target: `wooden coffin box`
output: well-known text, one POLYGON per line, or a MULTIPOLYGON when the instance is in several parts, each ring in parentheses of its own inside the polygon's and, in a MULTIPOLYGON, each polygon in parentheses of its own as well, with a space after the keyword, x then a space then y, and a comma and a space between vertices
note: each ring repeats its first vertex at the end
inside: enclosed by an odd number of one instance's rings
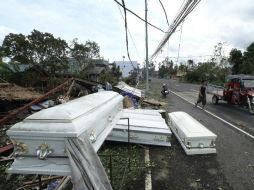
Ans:
POLYGON ((187 155, 198 154, 207 154, 216 153, 215 142, 217 136, 188 114, 184 112, 173 112, 168 114, 170 127, 172 131, 175 135, 183 148, 187 155))
POLYGON ((119 119, 121 114, 123 97, 117 93, 110 91, 104 91, 85 96, 68 102, 51 108, 40 111, 28 117, 10 128, 7 133, 13 142, 15 149, 15 153, 17 157, 9 170, 12 173, 39 174, 62 175, 68 175, 69 171, 68 160, 65 148, 65 138, 74 137, 84 138, 88 136, 95 151, 99 151, 98 150, 119 119))
POLYGON ((128 142, 128 135, 129 137, 129 142, 132 143, 163 146, 171 146, 170 141, 171 136, 171 132, 165 121, 157 110, 147 110, 137 109, 133 110, 129 109, 124 109, 121 118, 114 127, 110 134, 107 138, 107 140, 113 141, 128 142), (128 132, 128 118, 129 120, 129 135, 128 132))

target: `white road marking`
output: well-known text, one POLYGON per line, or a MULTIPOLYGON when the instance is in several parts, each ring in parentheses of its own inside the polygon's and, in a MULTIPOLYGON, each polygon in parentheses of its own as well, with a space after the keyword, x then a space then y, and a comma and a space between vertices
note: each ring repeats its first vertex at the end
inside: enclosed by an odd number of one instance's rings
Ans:
MULTIPOLYGON (((236 126, 225 120, 205 109, 203 109, 205 112, 218 119, 229 126, 235 129, 244 134, 252 139, 254 139, 254 136, 241 129, 236 126)), ((170 90, 170 92, 174 94, 184 100, 193 105, 195 105, 195 103, 194 103, 182 96, 177 93, 170 90)), ((198 108, 202 109, 202 108, 198 106, 198 108)))
MULTIPOLYGON (((152 190, 152 180, 151 175, 151 171, 150 168, 146 174, 145 181, 145 190, 152 190)), ((150 166, 149 150, 149 148, 145 148, 145 164, 149 166, 150 166)))

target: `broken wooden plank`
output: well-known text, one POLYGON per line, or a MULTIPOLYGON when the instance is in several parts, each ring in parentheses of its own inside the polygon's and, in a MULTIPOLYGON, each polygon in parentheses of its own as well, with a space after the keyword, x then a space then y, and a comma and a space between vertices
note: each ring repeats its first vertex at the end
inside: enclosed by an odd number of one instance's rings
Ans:
POLYGON ((8 144, 8 145, 1 147, 0 148, 0 154, 5 152, 8 151, 9 151, 14 148, 13 145, 14 144, 8 144))

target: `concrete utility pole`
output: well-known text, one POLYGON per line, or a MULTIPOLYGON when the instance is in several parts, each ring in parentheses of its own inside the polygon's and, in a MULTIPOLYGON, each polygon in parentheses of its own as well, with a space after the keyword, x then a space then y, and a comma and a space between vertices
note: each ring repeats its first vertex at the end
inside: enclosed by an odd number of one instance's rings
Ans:
POLYGON ((125 56, 123 56, 123 64, 121 68, 122 72, 122 77, 123 75, 123 71, 125 66, 124 63, 125 56))
POLYGON ((145 22, 146 20, 145 25, 145 29, 146 35, 145 39, 146 43, 146 92, 147 94, 149 89, 149 85, 148 81, 149 82, 148 80, 149 76, 148 69, 149 65, 148 58, 148 37, 147 22, 147 10, 148 12, 147 7, 147 0, 145 0, 145 22))

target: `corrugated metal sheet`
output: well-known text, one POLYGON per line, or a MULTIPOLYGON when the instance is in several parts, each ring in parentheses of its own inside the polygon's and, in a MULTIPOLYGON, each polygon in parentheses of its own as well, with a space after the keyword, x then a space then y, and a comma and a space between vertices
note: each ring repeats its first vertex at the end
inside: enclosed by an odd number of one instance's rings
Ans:
POLYGON ((132 94, 138 97, 142 97, 142 91, 138 89, 132 87, 123 82, 119 82, 117 86, 114 86, 117 88, 121 90, 132 94))

